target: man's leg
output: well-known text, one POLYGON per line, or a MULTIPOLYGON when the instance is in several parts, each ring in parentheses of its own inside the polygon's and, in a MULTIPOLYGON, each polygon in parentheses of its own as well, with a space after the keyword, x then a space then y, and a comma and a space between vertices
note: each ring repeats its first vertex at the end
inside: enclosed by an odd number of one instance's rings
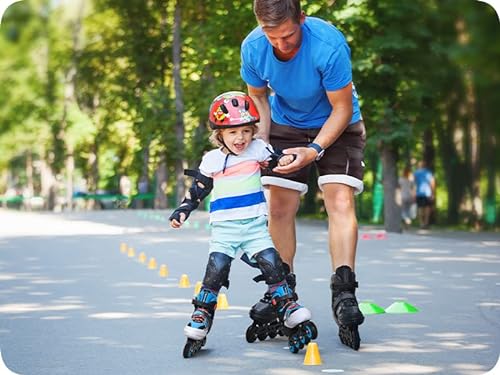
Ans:
POLYGON ((348 265, 354 272, 356 250, 358 235, 357 219, 355 214, 354 189, 350 186, 338 183, 329 183, 322 186, 324 197, 325 207, 328 214, 329 228, 329 247, 331 258, 332 268, 333 272, 337 268, 343 265, 348 265))
POLYGON ((329 242, 333 273, 331 280, 332 300, 332 309, 334 318, 339 326, 339 335, 341 342, 355 350, 359 350, 360 340, 358 326, 363 323, 364 317, 359 309, 354 290, 358 287, 354 271, 357 240, 357 223, 354 206, 354 189, 347 185, 338 183, 322 184, 325 204, 329 218, 329 242))
POLYGON ((278 251, 283 262, 289 265, 293 272, 293 262, 296 250, 296 236, 295 219, 300 203, 300 192, 298 191, 277 186, 269 185, 269 230, 275 246, 278 251))

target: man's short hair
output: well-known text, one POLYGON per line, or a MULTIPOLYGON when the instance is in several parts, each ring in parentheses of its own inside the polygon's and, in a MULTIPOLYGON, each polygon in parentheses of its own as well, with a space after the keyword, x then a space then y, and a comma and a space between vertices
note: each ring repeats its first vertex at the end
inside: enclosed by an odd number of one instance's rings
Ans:
POLYGON ((301 11, 300 0, 254 0, 254 13, 258 21, 263 28, 269 28, 276 27, 287 21, 289 19, 298 24, 300 23, 301 11))

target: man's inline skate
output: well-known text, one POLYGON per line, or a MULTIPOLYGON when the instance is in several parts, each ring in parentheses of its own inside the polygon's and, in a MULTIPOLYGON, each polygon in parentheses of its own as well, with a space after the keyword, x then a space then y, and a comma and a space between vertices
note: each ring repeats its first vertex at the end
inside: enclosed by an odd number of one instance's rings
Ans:
POLYGON ((339 337, 342 343, 350 347, 355 350, 358 350, 360 346, 360 338, 358 328, 364 321, 364 317, 359 308, 355 295, 355 290, 358 286, 354 273, 349 266, 342 266, 337 268, 331 279, 332 301, 332 309, 334 318, 339 328, 339 337))
POLYGON ((288 336, 289 349, 292 353, 296 353, 311 341, 317 337, 317 329, 314 323, 310 321, 311 315, 310 311, 297 303, 297 296, 289 285, 295 286, 295 275, 289 273, 284 281, 276 286, 271 286, 261 300, 254 305, 250 311, 250 317, 253 321, 246 331, 246 338, 249 343, 254 342, 257 338, 264 341, 267 337, 274 338, 278 335, 282 336, 284 335, 288 336), (285 281, 290 280, 290 284, 285 281))
POLYGON ((195 309, 188 324, 184 328, 184 332, 187 337, 187 341, 183 350, 183 358, 190 358, 200 350, 206 344, 206 337, 211 328, 216 308, 217 298, 217 294, 211 290, 202 288, 196 297, 192 301, 195 307, 195 309))

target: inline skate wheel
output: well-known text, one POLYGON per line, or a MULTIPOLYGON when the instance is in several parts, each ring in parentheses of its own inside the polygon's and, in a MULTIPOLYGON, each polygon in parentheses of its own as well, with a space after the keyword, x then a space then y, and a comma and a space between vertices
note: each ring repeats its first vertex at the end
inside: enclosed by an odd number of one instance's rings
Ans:
POLYGON ((360 338, 358 328, 358 326, 354 326, 350 327, 346 326, 340 326, 339 329, 339 337, 342 343, 347 346, 357 351, 359 349, 360 345, 360 338))
POLYGON ((190 358, 201 349, 201 347, 205 345, 206 341, 206 339, 200 340, 195 340, 188 338, 183 350, 183 357, 186 358, 190 358))
POLYGON ((316 326, 311 320, 304 325, 304 328, 308 337, 312 340, 315 340, 318 336, 318 331, 316 326))
POLYGON ((254 343, 257 337, 257 327, 253 324, 249 326, 246 331, 246 339, 248 343, 254 343))

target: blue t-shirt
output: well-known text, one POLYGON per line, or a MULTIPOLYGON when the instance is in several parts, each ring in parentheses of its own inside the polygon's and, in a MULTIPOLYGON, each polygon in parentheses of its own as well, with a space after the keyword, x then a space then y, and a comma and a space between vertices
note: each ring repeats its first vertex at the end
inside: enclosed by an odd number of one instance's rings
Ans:
POLYGON ((425 168, 420 168, 415 171, 414 174, 416 189, 416 197, 425 197, 430 198, 432 195, 432 188, 431 184, 432 182, 433 176, 431 171, 425 168))
MULTIPOLYGON (((352 73, 349 47, 342 33, 332 25, 320 19, 312 17, 307 17, 301 28, 302 32, 302 42, 299 50, 293 58, 288 61, 280 61, 275 55, 272 47, 260 26, 254 29, 243 41, 241 49, 241 76, 246 83, 255 87, 269 86, 275 93, 270 96, 271 116, 274 122, 299 128, 321 128, 331 114, 332 108, 325 91, 334 91, 343 88, 352 81, 352 73)), ((350 123, 353 124, 361 119, 361 115, 356 92, 353 85, 353 115, 350 123)))

